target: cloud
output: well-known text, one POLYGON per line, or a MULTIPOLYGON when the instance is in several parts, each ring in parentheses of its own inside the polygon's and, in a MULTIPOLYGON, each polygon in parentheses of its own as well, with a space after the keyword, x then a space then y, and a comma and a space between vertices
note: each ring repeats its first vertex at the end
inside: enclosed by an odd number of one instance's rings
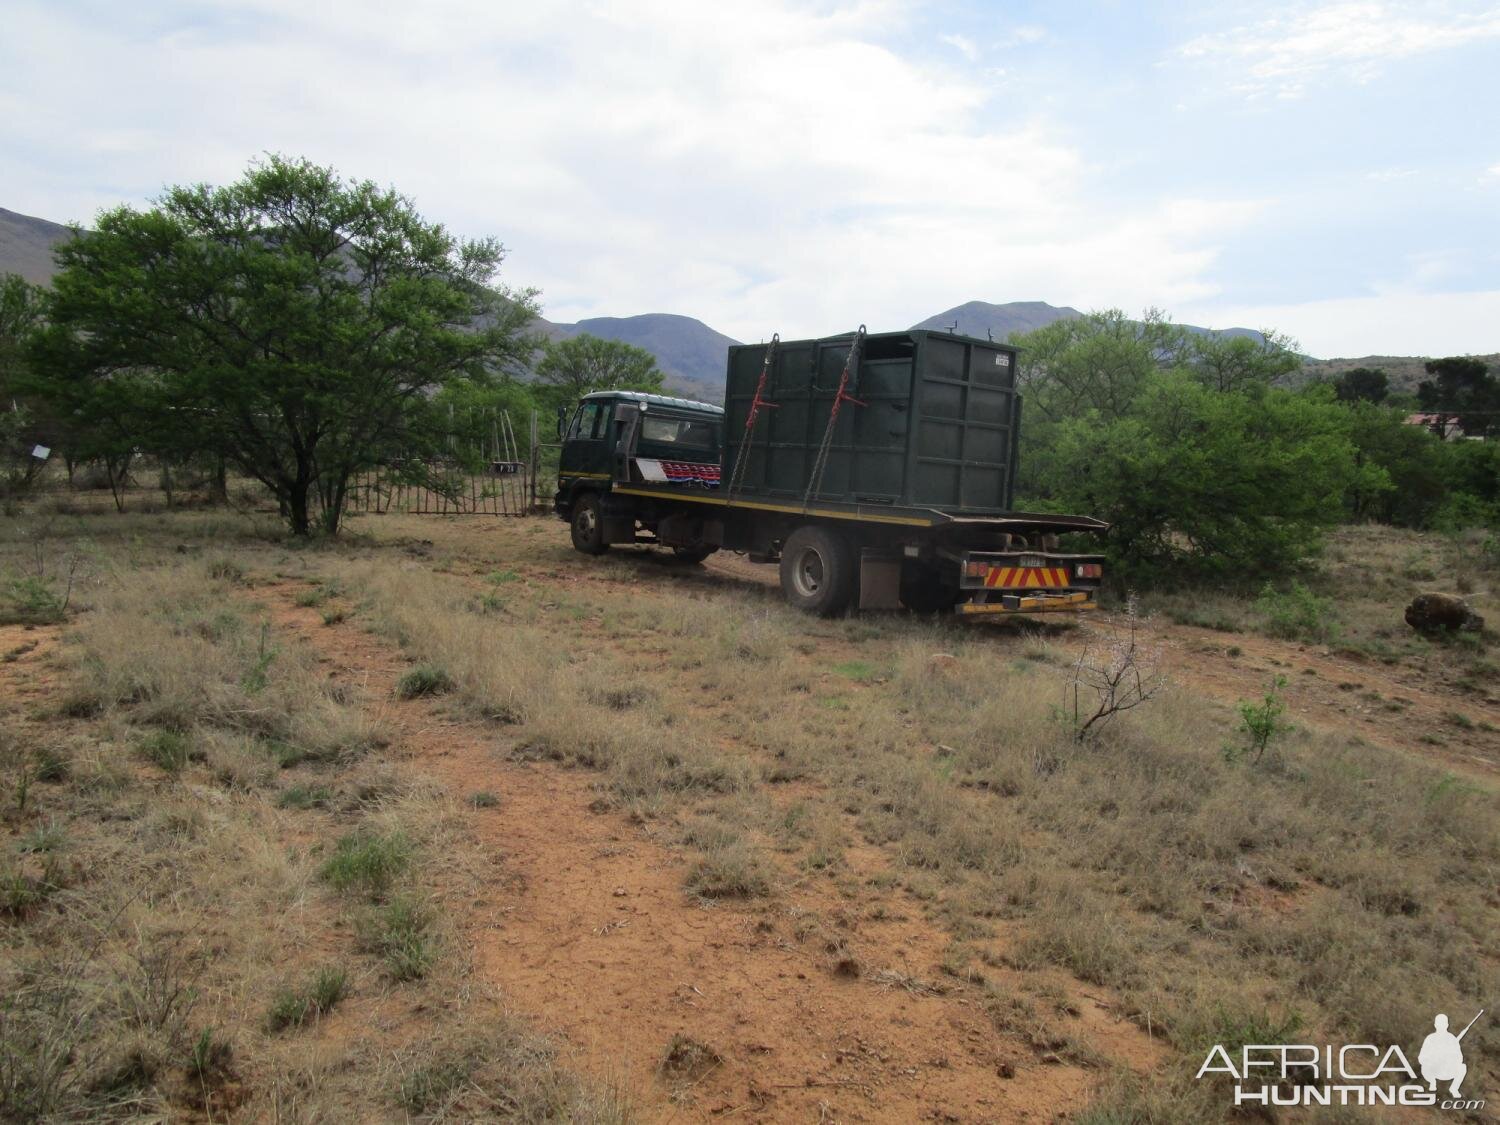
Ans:
POLYGON ((154 195, 163 183, 230 180, 260 151, 295 153, 402 188, 425 213, 468 235, 496 234, 509 246, 508 281, 540 286, 550 319, 670 310, 696 316, 741 339, 827 333, 859 322, 895 327, 962 300, 1038 298, 1123 306, 1208 297, 1216 243, 1254 215, 1254 205, 1232 200, 1113 202, 1100 173, 1052 122, 993 105, 988 79, 898 52, 913 31, 913 12, 900 4, 774 2, 704 5, 684 0, 644 0, 627 8, 583 0, 547 5, 500 5, 474 0, 417 5, 355 1, 251 0, 208 8, 111 8, 87 17, 41 2, 13 6, 0 62, 0 103, 10 85, 29 111, 0 120, 0 146, 17 154, 3 205, 53 217, 86 219, 96 206, 154 195))
POLYGON ((965 36, 957 34, 940 34, 939 41, 952 47, 965 57, 969 61, 976 61, 979 56, 979 51, 973 40, 965 36))
POLYGON ((1173 310, 1179 320, 1211 327, 1245 326, 1274 328, 1298 339, 1302 352, 1319 357, 1379 355, 1428 355, 1487 354, 1500 350, 1500 338, 1493 327, 1500 322, 1500 290, 1438 293, 1406 290, 1289 304, 1241 305, 1217 304, 1188 305, 1173 310))
POLYGON ((1313 82, 1332 76, 1365 83, 1378 76, 1384 63, 1500 38, 1500 7, 1490 6, 1459 8, 1429 1, 1408 3, 1344 2, 1299 5, 1255 23, 1199 36, 1179 47, 1180 56, 1227 70, 1232 86, 1249 94, 1300 98, 1313 82))

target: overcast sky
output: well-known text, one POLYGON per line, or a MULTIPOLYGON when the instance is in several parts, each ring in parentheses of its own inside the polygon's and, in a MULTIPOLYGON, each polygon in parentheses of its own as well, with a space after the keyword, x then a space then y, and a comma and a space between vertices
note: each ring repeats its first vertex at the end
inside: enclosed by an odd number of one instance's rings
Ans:
POLYGON ((182 4, 0 0, 0 206, 56 220, 88 222, 102 206, 146 203, 167 183, 232 180, 256 154, 279 150, 397 187, 458 234, 498 236, 509 250, 503 280, 537 288, 550 320, 668 311, 693 316, 742 340, 900 327, 964 301, 1040 300, 1086 308, 1160 306, 1181 322, 1280 328, 1317 356, 1500 351, 1500 5, 1489 3, 898 3, 581 2, 280 0, 182 4))

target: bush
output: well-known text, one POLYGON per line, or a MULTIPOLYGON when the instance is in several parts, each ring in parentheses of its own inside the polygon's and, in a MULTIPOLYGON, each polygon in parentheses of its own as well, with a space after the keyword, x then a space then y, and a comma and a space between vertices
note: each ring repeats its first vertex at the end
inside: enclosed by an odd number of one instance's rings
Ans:
POLYGON ((1041 452, 1046 504, 1098 516, 1112 525, 1106 539, 1115 580, 1142 587, 1174 579, 1242 579, 1287 573, 1320 547, 1322 533, 1343 518, 1342 496, 1359 481, 1368 494, 1389 486, 1382 469, 1358 466, 1345 409, 1330 401, 1273 388, 1231 394, 1206 388, 1189 376, 1171 372, 1154 375, 1117 418, 1093 412, 1043 428, 1051 447, 1041 452))
POLYGON ((1265 619, 1265 632, 1278 638, 1328 644, 1336 638, 1338 632, 1332 601, 1314 594, 1299 582, 1294 581, 1287 592, 1278 592, 1269 582, 1262 590, 1255 604, 1256 609, 1265 619))

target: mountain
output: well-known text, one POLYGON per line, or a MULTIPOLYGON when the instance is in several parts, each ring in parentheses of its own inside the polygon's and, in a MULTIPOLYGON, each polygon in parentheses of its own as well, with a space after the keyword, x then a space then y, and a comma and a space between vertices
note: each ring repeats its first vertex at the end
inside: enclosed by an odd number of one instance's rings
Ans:
POLYGON ((16 273, 35 285, 48 283, 56 270, 52 257, 53 246, 72 237, 72 231, 67 227, 42 219, 24 215, 0 208, 0 273, 16 273))
POLYGON ((951 329, 959 334, 1004 341, 1011 333, 1031 331, 1062 319, 1072 319, 1084 315, 1078 310, 1068 306, 1059 307, 1040 301, 1019 301, 1002 304, 993 304, 981 301, 971 301, 927 318, 915 324, 912 328, 945 331, 951 329))
POLYGON ((673 314, 653 313, 620 318, 612 317, 588 318, 568 325, 541 321, 535 325, 553 340, 587 333, 599 337, 622 341, 647 350, 655 356, 669 387, 677 393, 716 402, 721 398, 727 362, 727 348, 737 341, 712 329, 694 318, 673 314))
MULTIPOLYGON (((981 301, 971 301, 930 317, 912 326, 913 328, 943 331, 952 329, 958 333, 1003 342, 1011 333, 1032 331, 1059 320, 1077 318, 1085 314, 1069 306, 1058 307, 1039 301, 1019 301, 1002 304, 993 304, 981 301)), ((1262 338, 1259 332, 1246 328, 1209 329, 1191 325, 1181 325, 1190 333, 1201 335, 1212 333, 1227 336, 1244 336, 1258 341, 1262 338)))

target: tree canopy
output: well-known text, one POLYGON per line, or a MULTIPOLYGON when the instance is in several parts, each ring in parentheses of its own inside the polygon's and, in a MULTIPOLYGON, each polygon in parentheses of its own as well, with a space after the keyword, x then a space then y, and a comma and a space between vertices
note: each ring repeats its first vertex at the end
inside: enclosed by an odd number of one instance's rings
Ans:
POLYGON ((1358 402, 1378 403, 1385 400, 1389 392, 1389 380, 1384 370, 1376 368, 1356 367, 1343 372, 1334 383, 1335 396, 1339 401, 1351 403, 1358 402))
POLYGON ((1420 383, 1417 389, 1418 403, 1424 411, 1454 416, 1457 424, 1465 435, 1482 437, 1500 433, 1500 380, 1489 373, 1487 363, 1471 357, 1449 357, 1426 362, 1425 369, 1434 378, 1420 383))
POLYGON ((576 336, 546 344, 542 359, 536 369, 536 379, 545 387, 552 388, 556 405, 565 405, 590 392, 617 389, 658 392, 662 389, 663 375, 658 369, 652 353, 628 343, 582 333, 576 336))
POLYGON ((535 346, 524 330, 536 312, 531 291, 509 292, 493 282, 505 252, 495 239, 461 240, 419 215, 410 199, 366 181, 350 181, 307 161, 270 156, 228 187, 173 187, 148 211, 120 207, 100 215, 95 232, 62 245, 45 327, 34 344, 32 387, 127 442, 214 450, 273 492, 294 532, 305 535, 315 523, 337 532, 352 474, 406 454, 425 455, 440 448, 442 420, 432 398, 458 381, 481 386, 504 380, 535 346))

